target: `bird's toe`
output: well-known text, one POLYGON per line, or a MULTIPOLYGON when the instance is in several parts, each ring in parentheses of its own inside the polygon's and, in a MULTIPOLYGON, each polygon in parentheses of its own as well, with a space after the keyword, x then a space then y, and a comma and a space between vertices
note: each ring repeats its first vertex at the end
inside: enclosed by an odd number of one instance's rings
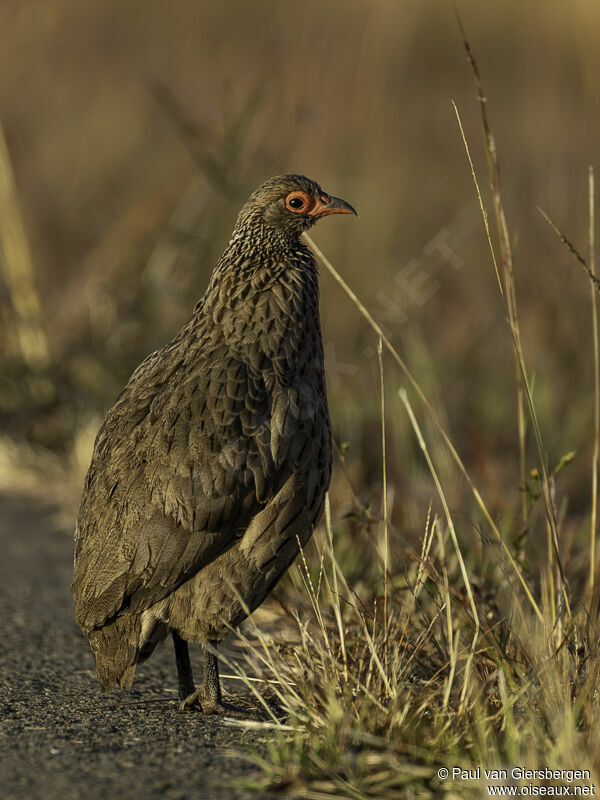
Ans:
POLYGON ((194 711, 204 711, 201 700, 201 690, 196 690, 180 701, 179 707, 179 711, 183 712, 194 711))
POLYGON ((182 712, 200 712, 206 715, 215 715, 237 719, 254 720, 262 720, 266 719, 266 713, 256 705, 250 704, 243 698, 235 698, 235 703, 213 698, 200 688, 196 690, 180 702, 179 709, 182 712))

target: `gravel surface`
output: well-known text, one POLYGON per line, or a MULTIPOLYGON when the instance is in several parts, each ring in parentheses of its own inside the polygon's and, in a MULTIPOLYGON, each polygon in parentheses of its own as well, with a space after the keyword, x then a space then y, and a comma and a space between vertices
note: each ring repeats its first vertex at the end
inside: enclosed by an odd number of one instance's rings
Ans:
MULTIPOLYGON (((195 713, 182 714, 177 711, 175 658, 170 646, 160 647, 149 661, 139 667, 133 690, 102 695, 96 682, 93 659, 86 639, 76 625, 69 589, 72 570, 72 531, 59 528, 47 507, 28 498, 0 495, 0 798, 6 800, 123 798, 181 800, 189 798, 260 799, 268 795, 230 787, 229 780, 251 778, 256 769, 244 758, 248 743, 260 747, 266 733, 232 727, 225 721, 195 713)), ((192 659, 197 661, 198 651, 192 650, 192 659)))

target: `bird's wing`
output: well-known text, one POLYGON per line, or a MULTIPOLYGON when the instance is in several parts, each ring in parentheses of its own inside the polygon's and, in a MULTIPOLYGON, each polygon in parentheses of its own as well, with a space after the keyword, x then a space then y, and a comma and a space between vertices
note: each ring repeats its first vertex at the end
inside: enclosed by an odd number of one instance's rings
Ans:
POLYGON ((142 363, 107 416, 96 440, 92 462, 87 476, 77 525, 73 590, 78 623, 88 631, 128 609, 140 611, 161 600, 229 546, 283 484, 293 468, 289 459, 278 459, 271 446, 272 396, 261 369, 233 356, 224 343, 205 344, 196 352, 193 337, 183 336, 142 363))

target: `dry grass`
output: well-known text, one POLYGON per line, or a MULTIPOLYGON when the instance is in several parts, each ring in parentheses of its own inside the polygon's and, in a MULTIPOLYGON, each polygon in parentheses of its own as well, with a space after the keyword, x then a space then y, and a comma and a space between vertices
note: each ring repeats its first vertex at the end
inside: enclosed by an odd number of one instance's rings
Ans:
MULTIPOLYGON (((526 409, 537 451, 538 497, 524 491, 523 521, 529 536, 546 527, 546 558, 539 571, 539 583, 525 572, 510 551, 430 402, 377 322, 312 240, 307 241, 376 333, 380 353, 384 344, 400 368, 425 415, 430 417, 486 519, 479 531, 482 543, 501 542, 484 582, 472 584, 473 552, 463 552, 445 492, 421 426, 404 387, 398 391, 431 476, 442 515, 427 514, 420 552, 410 568, 388 574, 388 523, 386 493, 385 403, 381 403, 384 505, 380 545, 373 541, 373 558, 384 551, 384 577, 358 594, 348 583, 335 554, 347 540, 334 534, 327 514, 326 533, 315 536, 317 574, 313 575, 304 554, 285 603, 297 609, 310 600, 310 614, 293 613, 297 633, 271 640, 256 626, 253 641, 245 638, 249 671, 265 680, 288 715, 287 723, 269 745, 267 757, 254 755, 266 778, 253 788, 277 788, 305 798, 400 798, 489 796, 490 785, 539 786, 560 794, 561 787, 596 784, 600 773, 600 751, 595 733, 600 717, 596 563, 597 445, 592 460, 592 514, 588 556, 590 564, 587 590, 572 592, 562 559, 560 537, 562 516, 557 509, 555 477, 570 455, 552 471, 548 464, 521 339, 511 244, 499 182, 498 163, 477 65, 465 40, 477 87, 500 250, 497 258, 486 209, 460 117, 455 108, 476 189, 493 266, 507 313, 507 331, 515 352, 520 479, 525 485, 526 409), (472 779, 440 780, 438 769, 509 769, 514 768, 565 770, 563 779, 491 780, 482 772, 472 779), (546 518, 532 520, 532 506, 541 496, 546 518), (588 777, 573 781, 568 771, 589 769, 588 777)), ((589 267, 570 241, 554 226, 591 278, 593 335, 597 337, 594 255, 594 180, 589 168, 589 267)), ((598 341, 594 338, 595 408, 598 401, 598 341)), ((380 356, 380 385, 383 399, 383 361, 380 356)))
MULTIPOLYGON (((560 565, 559 540, 547 535, 548 557, 537 582, 524 580, 522 570, 508 551, 497 547, 485 583, 471 583, 473 552, 463 554, 445 494, 422 431, 404 388, 399 393, 427 464, 443 510, 442 517, 427 514, 420 554, 413 554, 413 565, 357 592, 348 582, 335 554, 348 540, 332 531, 330 517, 315 537, 315 550, 295 567, 285 597, 286 607, 297 609, 281 624, 274 639, 255 626, 243 638, 247 653, 243 675, 261 679, 287 714, 286 724, 275 730, 265 755, 254 754, 254 762, 263 769, 264 779, 248 785, 258 790, 276 788, 302 798, 367 798, 484 797, 488 785, 518 785, 518 781, 477 779, 440 780, 437 769, 510 769, 515 766, 531 769, 590 770, 590 776, 574 784, 596 784, 600 775, 600 750, 595 732, 600 721, 600 659, 596 605, 590 594, 575 603, 560 565), (386 585, 394 586, 388 599, 386 585)), ((574 786, 566 771, 564 779, 522 781, 522 786, 574 786)), ((492 527, 478 531, 485 544, 498 532, 492 527)), ((373 559, 381 547, 373 540, 373 559)))
MULTIPOLYGON (((596 11, 586 0, 572 3, 569 20, 545 3, 514 4, 512 17, 471 3, 465 16, 492 83, 489 116, 478 69, 469 51, 479 102, 472 102, 458 42, 446 34, 453 13, 417 5, 334 3, 336 19, 315 2, 316 22, 292 5, 289 19, 265 0, 235 16, 202 10, 202 48, 193 35, 192 5, 174 3, 171 16, 152 2, 143 34, 127 11, 117 15, 124 39, 111 39, 111 1, 93 8, 107 41, 83 54, 74 46, 87 22, 72 0, 60 0, 39 22, 31 63, 53 63, 58 79, 23 106, 1 78, 8 146, 0 151, 2 275, 0 338, 0 488, 45 494, 73 517, 97 422, 139 360, 175 332, 201 293, 242 198, 267 174, 289 170, 308 172, 359 207, 361 227, 324 226, 317 235, 343 268, 338 271, 311 241, 323 265, 322 306, 337 463, 324 523, 269 605, 270 625, 243 628, 248 691, 268 690, 288 712, 285 725, 273 720, 254 789, 269 786, 305 798, 481 797, 484 781, 439 781, 439 767, 518 766, 590 769, 593 783, 600 776, 597 617, 600 595, 597 544, 600 378, 595 267, 593 170, 588 181, 589 212, 583 213, 585 172, 599 113, 593 102, 599 54, 591 34, 596 11), (558 233, 588 272, 567 269, 568 258, 532 211, 539 202, 574 236, 558 233), (548 51, 543 67, 523 31, 533 29, 548 51), (43 119, 47 94, 56 110, 55 130, 43 119), (67 42, 59 57, 51 47, 58 29, 67 42), (504 179, 501 187, 496 142, 502 142, 504 179), (20 144, 22 129, 35 139, 29 151, 20 144), (152 61, 148 41, 165 48, 152 61), (589 255, 576 245, 588 233, 589 255), (450 95, 460 127, 456 136, 450 95)), ((15 9, 11 39, 32 35, 26 15, 15 9)))

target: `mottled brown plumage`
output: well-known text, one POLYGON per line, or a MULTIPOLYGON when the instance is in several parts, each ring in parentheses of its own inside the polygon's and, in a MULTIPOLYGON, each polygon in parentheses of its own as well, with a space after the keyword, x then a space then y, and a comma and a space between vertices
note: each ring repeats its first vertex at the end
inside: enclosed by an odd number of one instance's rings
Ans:
POLYGON ((348 204, 323 192, 317 184, 301 176, 287 175, 269 180, 254 192, 241 210, 230 241, 193 316, 171 343, 152 354, 137 368, 100 429, 84 487, 75 538, 74 594, 77 621, 89 637, 102 689, 132 684, 136 667, 171 630, 174 638, 181 700, 213 712, 222 711, 216 657, 205 652, 203 686, 195 694, 186 641, 217 643, 264 600, 311 534, 321 514, 331 471, 331 435, 326 395, 318 303, 318 271, 312 254, 298 236, 324 214, 353 212, 348 204))

